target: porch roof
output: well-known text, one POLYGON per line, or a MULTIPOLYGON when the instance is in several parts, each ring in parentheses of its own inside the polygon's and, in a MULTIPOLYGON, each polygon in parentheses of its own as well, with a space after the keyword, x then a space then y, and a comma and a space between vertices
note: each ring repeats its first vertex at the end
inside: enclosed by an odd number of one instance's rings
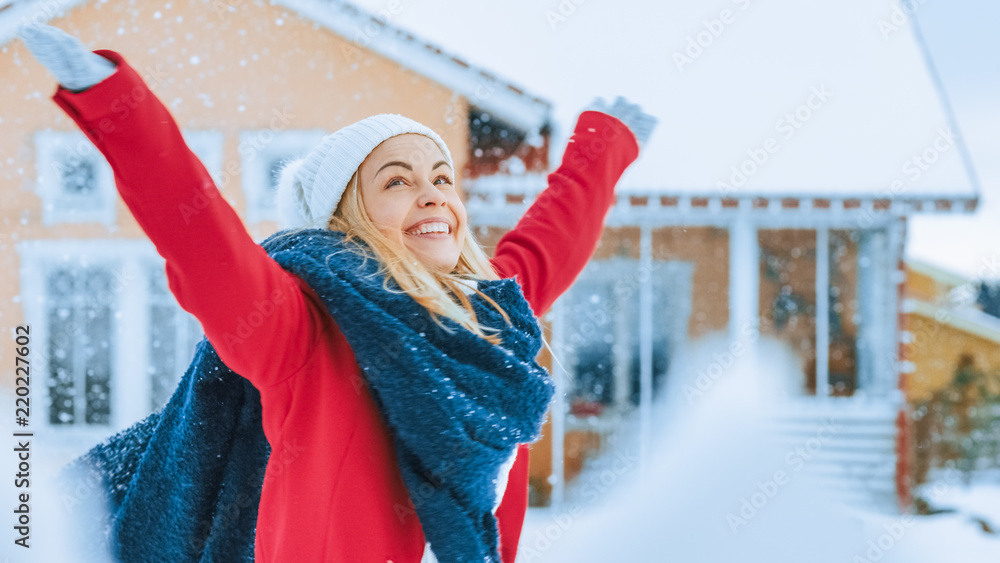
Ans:
MULTIPOLYGON (((686 192, 622 187, 619 183, 614 204, 606 219, 607 226, 727 224, 738 217, 750 216, 757 224, 793 227, 819 225, 837 228, 867 228, 917 213, 952 214, 974 212, 978 203, 978 196, 963 196, 951 194, 865 194, 762 191, 749 193, 722 194, 712 190, 686 192)), ((472 224, 513 226, 547 184, 547 174, 529 174, 521 176, 494 175, 464 181, 462 187, 466 193, 466 205, 472 224)))

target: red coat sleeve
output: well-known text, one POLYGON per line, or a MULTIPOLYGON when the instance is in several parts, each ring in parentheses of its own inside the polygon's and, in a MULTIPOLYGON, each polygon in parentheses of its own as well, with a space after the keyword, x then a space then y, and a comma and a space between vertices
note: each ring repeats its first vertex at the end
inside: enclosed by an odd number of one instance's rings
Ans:
MULTIPOLYGON (((614 200, 614 188, 625 168, 637 158, 639 148, 634 136, 620 120, 600 112, 586 110, 580 116, 559 168, 548 176, 548 185, 513 229, 504 235, 497 244, 492 264, 501 278, 516 277, 523 288, 527 300, 538 318, 543 316, 555 300, 571 286, 592 256, 604 230, 604 220, 614 200)), ((504 563, 514 563, 528 502, 529 445, 521 444, 514 464, 509 474, 507 487, 497 511, 501 557, 504 563)))
POLYGON ((504 235, 497 244, 492 264, 502 278, 517 277, 536 316, 542 317, 557 298, 571 286, 592 256, 603 231, 605 218, 615 198, 614 188, 625 169, 637 158, 639 149, 633 134, 620 120, 601 112, 585 111, 579 116, 574 132, 569 140, 559 168, 548 176, 548 185, 513 228, 504 235))
POLYGON ((323 329, 325 308, 309 287, 270 258, 261 246, 255 243, 230 205, 224 199, 207 171, 185 142, 172 116, 122 56, 112 50, 94 51, 117 64, 115 74, 83 92, 74 93, 60 86, 52 97, 104 155, 113 170, 117 189, 133 216, 165 261, 168 285, 181 306, 198 318, 209 340, 227 366, 249 379, 258 387, 272 385, 287 378, 305 364, 308 353, 316 344, 323 329))

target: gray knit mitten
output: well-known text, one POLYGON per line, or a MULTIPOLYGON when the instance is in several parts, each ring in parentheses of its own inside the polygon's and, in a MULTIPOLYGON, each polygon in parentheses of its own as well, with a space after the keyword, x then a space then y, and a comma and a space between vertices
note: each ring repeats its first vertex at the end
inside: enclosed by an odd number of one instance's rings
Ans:
POLYGON ((603 99, 599 97, 595 98, 583 111, 598 111, 615 117, 624 123, 634 134, 641 150, 651 134, 658 120, 652 115, 643 113, 639 105, 627 102, 623 96, 617 96, 612 107, 608 107, 603 99))
POLYGON ((74 92, 80 92, 100 82, 114 73, 116 68, 115 63, 91 51, 77 38, 53 26, 33 24, 22 26, 17 33, 34 57, 55 76, 56 80, 64 87, 74 92))

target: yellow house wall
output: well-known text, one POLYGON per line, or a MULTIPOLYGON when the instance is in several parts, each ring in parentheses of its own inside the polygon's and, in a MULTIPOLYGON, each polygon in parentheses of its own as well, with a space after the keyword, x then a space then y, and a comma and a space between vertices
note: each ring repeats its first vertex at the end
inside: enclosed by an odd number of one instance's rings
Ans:
POLYGON ((909 313, 904 316, 904 326, 913 336, 912 341, 904 346, 905 358, 914 364, 914 372, 908 375, 906 394, 909 401, 914 402, 929 400, 935 392, 943 390, 951 384, 961 357, 966 354, 972 358, 974 368, 990 375, 991 392, 1000 395, 1000 345, 920 315, 909 313))
MULTIPOLYGON (((907 361, 912 362, 914 371, 906 377, 906 394, 909 401, 918 402, 931 399, 934 393, 944 390, 951 384, 960 360, 964 355, 972 358, 974 368, 990 375, 988 380, 994 394, 1000 394, 1000 344, 915 313, 903 314, 903 329, 910 333, 912 340, 904 345, 904 354, 907 361)), ((936 279, 930 275, 915 270, 907 265, 904 292, 905 298, 941 306, 948 306, 950 293, 955 284, 936 279)))

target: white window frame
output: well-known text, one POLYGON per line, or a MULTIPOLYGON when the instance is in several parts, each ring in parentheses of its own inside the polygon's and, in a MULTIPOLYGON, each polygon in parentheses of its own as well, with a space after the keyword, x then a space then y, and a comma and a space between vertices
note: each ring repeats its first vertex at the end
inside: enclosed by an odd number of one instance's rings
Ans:
POLYGON ((39 131, 35 133, 37 193, 42 200, 42 220, 44 227, 63 223, 98 222, 110 227, 116 223, 116 195, 111 168, 103 156, 82 132, 39 131), (92 194, 82 197, 66 193, 63 188, 60 167, 70 156, 91 162, 95 175, 95 188, 92 194))
MULTIPOLYGON (((20 300, 23 307, 25 323, 30 326, 32 347, 33 420, 45 428, 54 445, 76 450, 94 443, 141 420, 151 412, 152 380, 148 377, 149 347, 150 272, 155 268, 164 268, 164 262, 150 242, 145 240, 99 239, 24 240, 16 245, 21 260, 20 281, 20 300), (110 417, 108 425, 79 423, 64 425, 49 423, 49 406, 47 349, 50 336, 55 329, 49 326, 46 312, 47 278, 52 271, 65 266, 93 267, 102 266, 110 269, 113 277, 112 288, 112 301, 113 335, 110 382, 111 402, 110 417)), ((187 366, 180 366, 179 378, 187 366)))
POLYGON ((286 160, 304 156, 320 142, 326 133, 322 129, 306 130, 276 131, 272 129, 241 131, 238 148, 241 165, 241 185, 246 201, 246 220, 249 225, 263 221, 278 221, 277 207, 267 193, 272 187, 269 164, 276 159, 286 160))
POLYGON ((181 133, 185 142, 206 168, 218 188, 222 188, 223 154, 224 136, 222 132, 214 130, 204 130, 182 129, 181 133))
MULTIPOLYGON (((665 279, 660 298, 676 299, 677 313, 669 320, 675 325, 670 328, 672 354, 670 365, 682 365, 687 342, 693 291, 694 263, 675 260, 652 260, 651 230, 644 227, 641 233, 641 255, 639 260, 618 258, 590 262, 577 279, 595 278, 611 281, 627 273, 636 273, 634 293, 625 299, 635 299, 638 303, 638 317, 633 319, 640 341, 640 398, 638 406, 632 406, 628 398, 621 398, 621 392, 632 380, 620 380, 628 375, 628 371, 615 366, 615 384, 622 386, 616 393, 616 402, 601 416, 590 420, 587 427, 609 432, 616 431, 625 436, 631 432, 639 447, 640 470, 644 470, 651 435, 653 362, 652 333, 653 275, 640 275, 643 270, 670 275, 673 279, 665 279), (617 429, 608 427, 615 424, 621 425, 617 429)), ((571 330, 567 296, 573 291, 573 287, 553 305, 552 340, 557 356, 565 361, 554 362, 553 371, 557 390, 552 412, 562 416, 553 415, 552 439, 553 443, 553 464, 550 482, 553 486, 550 505, 558 507, 565 501, 566 487, 564 480, 564 436, 569 424, 569 406, 566 402, 574 374, 569 373, 570 335, 571 330)), ((620 318, 611 322, 617 327, 620 323, 620 318)))
MULTIPOLYGON (((115 187, 113 171, 104 157, 81 131, 40 131, 35 133, 34 140, 36 151, 36 192, 42 200, 42 224, 49 227, 63 223, 75 223, 96 222, 111 228, 117 223, 117 205, 118 195, 115 187), (78 196, 66 193, 63 189, 60 166, 69 156, 91 161, 94 171, 95 191, 87 196, 78 196)), ((204 130, 182 130, 182 137, 206 168, 218 186, 221 181, 223 136, 221 132, 204 130)))

